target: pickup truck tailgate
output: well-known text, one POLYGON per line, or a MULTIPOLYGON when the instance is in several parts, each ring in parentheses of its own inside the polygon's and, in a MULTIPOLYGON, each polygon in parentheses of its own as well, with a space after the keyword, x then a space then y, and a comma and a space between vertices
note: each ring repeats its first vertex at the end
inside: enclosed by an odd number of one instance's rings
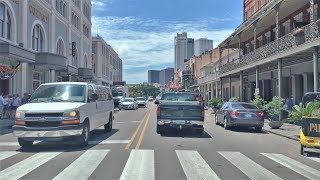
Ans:
POLYGON ((177 102, 171 101, 163 101, 161 102, 160 103, 160 118, 163 119, 182 120, 202 120, 202 106, 199 105, 199 102, 183 102, 175 101, 177 102))

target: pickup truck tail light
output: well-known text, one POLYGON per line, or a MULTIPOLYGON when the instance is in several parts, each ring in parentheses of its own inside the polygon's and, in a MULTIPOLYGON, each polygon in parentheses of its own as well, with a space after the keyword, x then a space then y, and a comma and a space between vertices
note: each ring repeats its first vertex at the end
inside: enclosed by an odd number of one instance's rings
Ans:
POLYGON ((239 115, 239 112, 235 111, 231 111, 230 114, 231 115, 235 115, 233 116, 239 115))
POLYGON ((158 105, 157 108, 157 116, 159 117, 161 112, 160 105, 158 105))
POLYGON ((260 118, 264 117, 264 113, 257 113, 257 116, 262 117, 260 118))

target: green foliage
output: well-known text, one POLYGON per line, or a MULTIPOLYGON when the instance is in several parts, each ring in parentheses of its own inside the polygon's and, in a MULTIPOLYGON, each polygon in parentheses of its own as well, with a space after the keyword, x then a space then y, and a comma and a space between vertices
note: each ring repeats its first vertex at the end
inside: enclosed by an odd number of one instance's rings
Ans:
POLYGON ((264 107, 264 109, 270 117, 275 118, 279 117, 282 111, 283 109, 284 111, 284 99, 280 98, 282 97, 274 96, 271 102, 267 103, 264 107))
POLYGON ((263 110, 265 105, 266 105, 266 103, 268 102, 264 101, 265 100, 258 95, 255 95, 255 98, 250 102, 259 108, 261 110, 263 110))
POLYGON ((221 100, 220 98, 215 98, 211 99, 208 103, 210 105, 216 108, 217 108, 218 104, 222 101, 221 100))
POLYGON ((320 102, 316 101, 312 102, 309 102, 305 108, 300 105, 301 106, 296 105, 294 106, 292 111, 289 114, 289 120, 297 122, 297 121, 301 121, 303 117, 311 117, 313 116, 320 117, 320 102))
POLYGON ((145 96, 143 97, 151 96, 156 97, 159 93, 160 95, 160 89, 155 87, 151 85, 144 85, 143 84, 139 85, 129 86, 129 93, 131 97, 132 97, 145 96))
POLYGON ((217 106, 216 108, 219 109, 223 106, 224 102, 222 101, 220 101, 217 106))
POLYGON ((237 97, 233 97, 229 99, 229 102, 239 102, 239 98, 237 97))

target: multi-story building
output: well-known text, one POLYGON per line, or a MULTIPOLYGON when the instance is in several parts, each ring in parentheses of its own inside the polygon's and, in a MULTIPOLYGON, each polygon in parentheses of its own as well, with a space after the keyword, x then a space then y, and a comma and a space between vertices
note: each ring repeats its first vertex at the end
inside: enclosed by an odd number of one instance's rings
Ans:
POLYGON ((92 48, 93 64, 94 80, 98 83, 100 84, 109 86, 113 84, 113 82, 118 82, 122 81, 122 61, 119 56, 111 46, 105 42, 103 38, 99 36, 94 36, 96 37, 92 37, 92 48))
POLYGON ((306 92, 315 91, 319 91, 319 59, 320 27, 319 23, 320 13, 320 2, 316 0, 273 0, 269 1, 263 0, 244 0, 244 22, 225 40, 218 46, 221 48, 234 48, 239 49, 237 58, 232 61, 230 53, 227 57, 227 63, 224 63, 220 60, 218 77, 222 85, 226 84, 228 87, 228 92, 223 92, 218 96, 225 97, 228 93, 228 97, 232 97, 232 81, 239 81, 240 91, 239 96, 241 100, 248 101, 252 99, 254 94, 258 94, 266 100, 270 101, 275 96, 280 96, 284 98, 292 97, 296 104, 300 102, 302 97, 306 92))
POLYGON ((160 83, 160 70, 148 70, 148 82, 149 84, 160 83))
POLYGON ((91 78, 91 0, 74 0, 72 1, 62 0, 2 0, 0 2, 0 62, 1 66, 0 75, 0 88, 5 94, 31 92, 35 90, 41 83, 60 81, 81 81, 87 78, 91 78))
POLYGON ((194 45, 194 55, 197 56, 201 55, 203 53, 212 49, 213 49, 213 40, 210 40, 206 38, 202 38, 195 40, 194 45))
POLYGON ((170 81, 172 81, 174 74, 174 68, 164 68, 166 69, 162 69, 160 72, 160 84, 163 85, 168 85, 170 81))
POLYGON ((180 69, 184 69, 184 60, 187 59, 191 58, 194 54, 194 39, 190 38, 187 37, 187 32, 184 32, 180 34, 178 33, 174 40, 175 50, 175 70, 180 69))

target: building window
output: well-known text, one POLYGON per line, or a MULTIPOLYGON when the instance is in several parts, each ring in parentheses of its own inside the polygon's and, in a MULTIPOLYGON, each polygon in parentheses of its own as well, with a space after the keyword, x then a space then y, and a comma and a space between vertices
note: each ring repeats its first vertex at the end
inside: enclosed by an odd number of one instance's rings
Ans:
POLYGON ((78 15, 76 15, 76 13, 72 11, 72 17, 71 21, 73 26, 75 26, 78 30, 80 27, 80 19, 78 15))
POLYGON ((248 18, 248 11, 246 11, 245 14, 245 20, 249 19, 248 18))
POLYGON ((32 82, 33 84, 33 91, 35 91, 43 82, 44 77, 42 76, 44 76, 43 73, 34 71, 33 74, 32 82))
POLYGON ((35 25, 33 29, 32 42, 32 49, 36 51, 41 52, 43 51, 44 41, 43 35, 43 31, 40 25, 38 24, 36 25, 35 25))
POLYGON ((251 8, 251 15, 253 15, 255 11, 255 9, 254 4, 251 8))
POLYGON ((66 10, 67 8, 66 7, 67 5, 65 1, 61 0, 56 0, 56 9, 62 16, 66 17, 67 15, 66 10))
POLYGON ((258 8, 260 9, 262 6, 262 0, 258 0, 258 8))
POLYGON ((83 6, 83 13, 90 21, 90 9, 88 4, 86 3, 84 3, 83 6))
POLYGON ((79 8, 80 8, 80 0, 73 0, 73 2, 75 5, 76 6, 79 8))
POLYGON ((9 13, 9 9, 2 3, 0 3, 0 37, 2 37, 10 40, 11 38, 11 32, 12 26, 11 17, 9 13), (6 30, 6 34, 5 32, 6 30))
POLYGON ((92 53, 95 54, 96 54, 96 45, 94 44, 92 44, 92 53))
POLYGON ((90 32, 89 27, 85 24, 83 24, 83 34, 87 37, 89 38, 90 36, 90 32))
POLYGON ((62 40, 63 39, 59 39, 57 43, 57 54, 58 54, 63 56, 64 54, 64 44, 62 40))
POLYGON ((78 52, 76 48, 75 52, 75 56, 72 57, 72 66, 77 67, 78 67, 78 52))

